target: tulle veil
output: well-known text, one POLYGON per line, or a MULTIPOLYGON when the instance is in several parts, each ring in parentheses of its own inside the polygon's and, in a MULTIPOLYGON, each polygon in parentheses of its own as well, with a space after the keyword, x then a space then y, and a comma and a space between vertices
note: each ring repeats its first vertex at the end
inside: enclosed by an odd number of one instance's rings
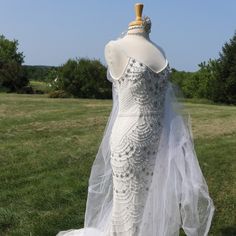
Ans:
MULTIPOLYGON (((179 228, 183 228, 187 236, 204 236, 208 235, 215 208, 208 191, 208 187, 199 165, 196 153, 195 153, 190 120, 184 111, 184 107, 179 101, 180 91, 174 84, 169 81, 165 96, 164 113, 163 126, 153 174, 151 186, 150 186, 141 224, 139 236, 179 236, 179 228)), ((88 189, 84 224, 84 228, 80 229, 72 229, 64 231, 60 231, 56 236, 112 236, 108 234, 111 221, 111 216, 113 200, 113 190, 112 171, 110 161, 110 145, 109 140, 114 122, 117 116, 119 108, 119 104, 117 91, 112 83, 112 109, 109 116, 97 154, 93 163, 90 175, 88 189)), ((107 74, 107 79, 112 82, 109 72, 107 74)), ((127 33, 125 31, 121 37, 127 33)))

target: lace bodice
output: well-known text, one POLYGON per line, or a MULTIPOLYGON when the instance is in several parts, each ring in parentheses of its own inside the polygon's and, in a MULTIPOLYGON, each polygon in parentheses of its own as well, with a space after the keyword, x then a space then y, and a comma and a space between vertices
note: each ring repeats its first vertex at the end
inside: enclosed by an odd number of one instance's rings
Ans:
POLYGON ((115 236, 117 231, 122 236, 131 236, 138 235, 141 219, 147 193, 151 182, 155 160, 155 155, 157 150, 161 132, 165 93, 167 85, 169 70, 168 66, 159 73, 153 72, 149 67, 133 58, 129 58, 126 68, 120 77, 115 79, 109 74, 108 79, 112 82, 118 96, 119 110, 112 130, 110 139, 111 155, 111 163, 113 174, 113 179, 114 201, 112 217, 112 227, 109 236, 115 236))
POLYGON ((163 102, 168 80, 169 71, 169 65, 166 66, 161 72, 157 73, 151 70, 149 67, 142 63, 131 57, 130 57, 127 64, 125 69, 120 77, 115 79, 108 69, 108 78, 113 84, 118 93, 119 105, 119 110, 118 115, 121 116, 136 116, 140 116, 145 115, 151 113, 158 113, 163 106, 163 102))

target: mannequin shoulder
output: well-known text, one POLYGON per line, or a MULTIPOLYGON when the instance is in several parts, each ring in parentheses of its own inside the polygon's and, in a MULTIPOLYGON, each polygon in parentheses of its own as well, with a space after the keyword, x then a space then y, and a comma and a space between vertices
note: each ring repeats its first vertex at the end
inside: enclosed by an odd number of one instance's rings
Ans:
POLYGON ((105 53, 105 59, 110 70, 113 76, 118 77, 122 74, 123 69, 126 65, 129 59, 127 55, 125 54, 124 53, 119 46, 119 42, 117 40, 115 41, 111 40, 113 41, 108 42, 105 46, 104 55, 105 53))
POLYGON ((114 42, 116 42, 112 40, 108 42, 105 46, 104 52, 105 58, 107 62, 108 63, 109 63, 111 55, 114 49, 114 42))
POLYGON ((116 40, 112 40, 110 41, 105 45, 105 49, 104 51, 106 62, 107 60, 108 64, 111 59, 116 59, 114 58, 122 56, 123 53, 121 51, 119 47, 119 42, 116 40))
POLYGON ((129 57, 133 57, 142 62, 149 67, 155 72, 158 72, 165 68, 168 62, 164 51, 162 48, 150 40, 146 40, 145 38, 137 37, 133 38, 129 37, 122 39, 122 42, 120 42, 120 46, 126 53, 129 57))

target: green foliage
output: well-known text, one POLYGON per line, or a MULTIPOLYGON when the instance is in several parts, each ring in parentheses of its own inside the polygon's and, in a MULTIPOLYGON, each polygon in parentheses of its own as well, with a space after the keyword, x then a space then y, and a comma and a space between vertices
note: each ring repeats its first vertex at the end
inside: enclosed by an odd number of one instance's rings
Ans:
POLYGON ((38 81, 47 81, 48 76, 51 72, 52 70, 56 70, 56 67, 52 66, 39 66, 23 65, 24 70, 26 75, 29 79, 31 82, 31 80, 38 81))
POLYGON ((106 67, 98 60, 93 60, 82 58, 80 59, 70 59, 56 71, 52 71, 52 75, 51 85, 57 90, 63 90, 67 93, 75 97, 86 98, 98 98, 96 99, 105 98, 112 98, 110 82, 106 80, 106 67))
POLYGON ((170 80, 176 84, 181 88, 181 90, 186 98, 191 98, 195 97, 193 95, 195 89, 194 84, 190 78, 192 78, 192 74, 191 72, 179 71, 175 70, 177 69, 172 69, 170 80))
POLYGON ((11 41, 7 39, 2 35, 0 35, 0 86, 1 90, 4 90, 10 92, 14 92, 22 90, 28 83, 29 82, 22 68, 22 64, 24 61, 24 57, 22 52, 18 52, 18 41, 16 40, 11 41))
POLYGON ((207 63, 203 62, 198 65, 200 69, 196 72, 191 72, 178 71, 172 68, 171 80, 177 84, 181 89, 185 97, 190 98, 201 98, 208 99, 214 102, 223 103, 236 104, 236 32, 233 38, 229 42, 224 45, 220 54, 220 58, 215 60, 210 59, 207 63))
POLYGON ((38 81, 30 80, 30 85, 33 89, 34 93, 38 94, 42 94, 51 92, 52 90, 48 83, 43 81, 38 81))
POLYGON ((68 98, 72 96, 70 95, 63 90, 56 90, 49 93, 49 95, 50 98, 68 98))
POLYGON ((22 64, 24 61, 24 57, 22 52, 17 52, 18 50, 18 46, 19 44, 17 40, 9 41, 11 40, 6 39, 4 35, 0 35, 0 65, 10 62, 14 61, 15 62, 18 64, 22 64))
POLYGON ((217 78, 219 82, 218 82, 220 87, 223 87, 224 91, 223 96, 220 97, 220 100, 226 100, 227 103, 232 103, 236 104, 236 31, 234 35, 224 46, 223 45, 222 51, 220 54, 218 73, 218 77, 217 78))

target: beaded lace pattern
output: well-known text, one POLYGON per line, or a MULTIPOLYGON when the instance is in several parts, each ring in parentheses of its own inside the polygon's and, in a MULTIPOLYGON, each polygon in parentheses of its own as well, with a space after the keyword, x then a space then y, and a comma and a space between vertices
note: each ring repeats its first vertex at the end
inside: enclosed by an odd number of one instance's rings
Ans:
POLYGON ((113 198, 112 221, 109 236, 137 236, 139 231, 139 225, 141 221, 144 207, 152 178, 153 172, 162 126, 163 113, 164 107, 165 93, 168 81, 169 69, 168 65, 159 73, 152 71, 149 67, 133 58, 130 57, 125 70, 119 78, 115 79, 110 75, 114 87, 117 91, 119 103, 119 111, 113 127, 110 139, 111 155, 111 163, 113 175, 113 198))

